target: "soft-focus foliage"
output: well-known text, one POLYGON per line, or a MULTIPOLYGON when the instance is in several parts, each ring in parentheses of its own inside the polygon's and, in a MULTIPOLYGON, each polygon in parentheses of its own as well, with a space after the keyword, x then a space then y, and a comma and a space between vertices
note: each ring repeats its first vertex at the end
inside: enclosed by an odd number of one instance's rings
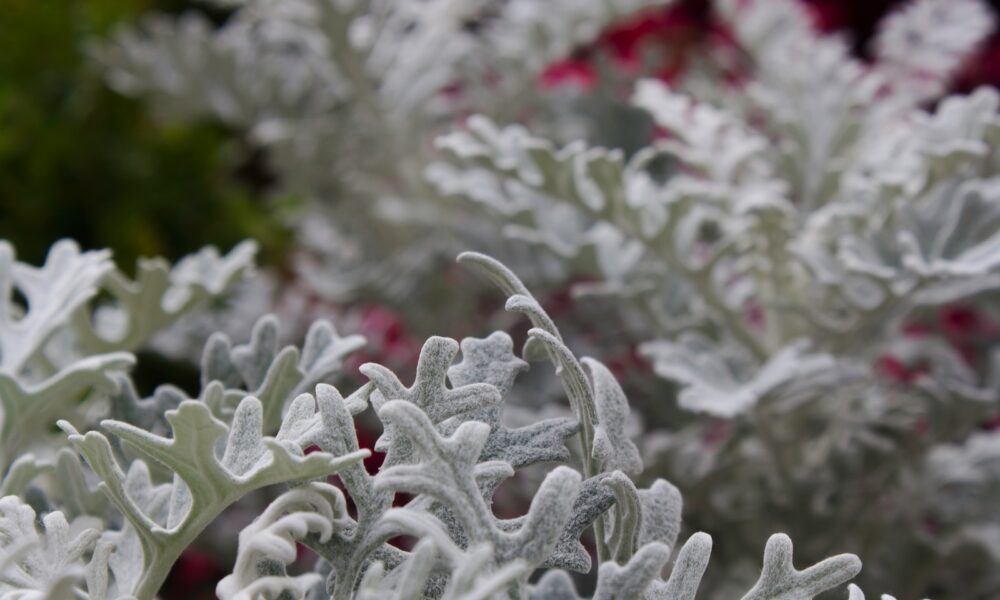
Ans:
POLYGON ((636 0, 564 1, 549 7, 530 0, 504 2, 300 0, 277 3, 253 0, 215 3, 234 11, 220 28, 196 12, 172 19, 153 14, 136 27, 124 29, 93 53, 106 70, 111 86, 125 93, 150 97, 159 112, 172 118, 213 119, 239 130, 264 149, 283 189, 302 195, 312 210, 300 222, 299 240, 312 251, 297 258, 299 270, 324 296, 351 300, 371 291, 409 311, 412 293, 443 294, 436 274, 456 253, 469 247, 502 253, 539 277, 560 267, 550 260, 539 264, 527 253, 502 238, 476 208, 436 192, 424 179, 431 139, 443 127, 473 110, 512 118, 524 111, 553 110, 565 100, 530 92, 545 67, 596 36, 603 27, 642 8, 669 2, 636 0))
POLYGON ((211 246, 181 261, 173 269, 162 260, 140 261, 134 282, 117 270, 107 251, 81 251, 73 241, 61 241, 53 246, 43 267, 37 268, 16 260, 14 249, 5 241, 0 241, 0 403, 2 410, 0 425, 0 466, 11 475, 22 469, 39 470, 29 452, 36 445, 48 450, 53 419, 68 419, 83 411, 93 398, 120 389, 123 373, 135 362, 131 352, 145 344, 155 333, 201 303, 222 294, 252 266, 256 245, 246 241, 223 257, 211 246))
POLYGON ((207 242, 227 247, 252 234, 271 255, 281 247, 283 228, 267 221, 270 210, 258 196, 260 173, 254 171, 249 151, 231 142, 223 128, 207 124, 158 123, 136 103, 104 87, 100 71, 88 62, 85 48, 95 36, 105 35, 115 23, 136 18, 147 10, 179 11, 194 4, 183 0, 71 0, 5 0, 0 34, 0 237, 16 241, 20 255, 34 262, 42 260, 50 244, 60 236, 71 236, 85 247, 113 247, 131 274, 131 264, 138 256, 165 255, 174 260, 207 242))

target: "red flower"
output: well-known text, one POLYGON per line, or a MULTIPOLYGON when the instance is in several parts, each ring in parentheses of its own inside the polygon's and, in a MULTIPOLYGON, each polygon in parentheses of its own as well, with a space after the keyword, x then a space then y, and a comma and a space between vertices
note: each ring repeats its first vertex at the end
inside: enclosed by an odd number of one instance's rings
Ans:
POLYGON ((543 71, 539 79, 540 85, 544 88, 553 88, 561 86, 576 86, 583 90, 593 90, 597 84, 597 73, 593 66, 587 62, 576 58, 570 58, 552 64, 543 71))
POLYGON ((570 313, 574 307, 575 301, 571 291, 573 286, 573 281, 567 285, 551 294, 543 301, 543 308, 551 317, 558 317, 570 313))
POLYGON ((296 562, 309 564, 315 561, 316 553, 310 548, 302 543, 296 542, 296 562))
POLYGON ((912 383, 922 376, 927 374, 929 370, 928 366, 924 364, 920 364, 911 366, 906 364, 897 357, 889 354, 885 354, 878 358, 876 365, 876 370, 881 376, 899 383, 912 383))
POLYGON ((365 337, 368 343, 366 350, 353 353, 346 362, 347 368, 352 371, 366 362, 374 362, 383 363, 395 369, 414 365, 421 346, 409 333, 401 317, 390 309, 376 305, 371 305, 363 308, 361 312, 361 320, 357 331, 365 337))
POLYGON ((544 89, 567 85, 578 86, 585 91, 595 89, 599 77, 593 61, 594 52, 599 52, 608 56, 616 67, 627 72, 635 72, 641 66, 644 49, 654 48, 660 55, 664 62, 656 76, 666 80, 673 79, 682 69, 686 50, 711 30, 707 3, 695 0, 686 0, 666 9, 655 9, 641 12, 629 19, 609 27, 591 44, 578 49, 571 57, 554 63, 544 70, 539 79, 540 84, 544 89))
POLYGON ((970 58, 956 78, 955 89, 961 92, 968 92, 982 85, 989 85, 996 86, 1000 85, 1000 35, 994 34, 991 38, 987 39, 976 54, 970 58))
POLYGON ((374 448, 376 440, 376 436, 366 428, 356 425, 355 429, 360 449, 370 449, 371 455, 363 460, 363 463, 367 472, 373 475, 378 472, 384 460, 384 453, 375 451, 374 448))
POLYGON ((605 364, 616 378, 620 381, 624 379, 631 373, 637 373, 642 374, 650 372, 650 364, 640 353, 637 345, 633 344, 626 350, 602 359, 605 364))
POLYGON ((815 28, 823 32, 833 32, 846 27, 850 24, 851 10, 842 0, 810 0, 808 4, 812 14, 815 28))
POLYGON ((982 425, 982 429, 989 431, 993 431, 1000 430, 1000 413, 998 413, 993 416, 985 421, 982 425))
MULTIPOLYGON (((222 575, 222 569, 214 556, 210 554, 193 548, 189 548, 183 552, 174 565, 169 576, 166 587, 171 591, 178 593, 183 592, 185 597, 193 597, 192 591, 213 586, 222 575)), ((174 594, 175 597, 181 597, 174 594)))
POLYGON ((954 338, 965 338, 986 332, 989 324, 980 313, 972 307, 959 305, 943 307, 938 314, 939 321, 945 335, 954 338))
POLYGON ((755 301, 749 301, 744 305, 743 318, 754 330, 763 331, 766 324, 765 319, 766 316, 764 311, 760 304, 755 301))
POLYGON ((710 421, 708 426, 704 431, 702 439, 706 446, 711 449, 715 449, 722 445, 729 436, 732 428, 732 421, 717 418, 710 421))
POLYGON ((697 28, 696 17, 691 8, 692 2, 663 10, 646 11, 631 19, 609 29, 602 34, 598 41, 598 46, 608 51, 616 58, 620 65, 633 68, 639 66, 643 46, 658 42, 662 45, 676 45, 687 31, 697 28))
POLYGON ((909 337, 919 338, 928 336, 932 331, 932 327, 926 323, 918 321, 914 321, 903 326, 902 331, 903 335, 909 337))

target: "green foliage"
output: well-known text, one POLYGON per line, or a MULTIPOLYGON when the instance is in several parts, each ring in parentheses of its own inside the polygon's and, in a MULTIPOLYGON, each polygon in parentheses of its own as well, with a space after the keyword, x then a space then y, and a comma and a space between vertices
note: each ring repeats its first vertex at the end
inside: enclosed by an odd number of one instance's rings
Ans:
POLYGON ((246 162, 254 156, 234 143, 224 129, 206 124, 167 124, 154 121, 135 103, 108 91, 84 55, 88 40, 107 31, 113 25, 151 9, 181 10, 192 3, 175 0, 55 0, 51 1, 11 0, 4 3, 0 31, 0 237, 14 241, 23 257, 33 262, 41 261, 54 238, 73 237, 86 247, 112 247, 123 264, 132 265, 137 257, 163 255, 174 259, 208 242, 228 247, 251 235, 261 242, 269 258, 280 258, 286 235, 268 218, 271 210, 260 197, 261 187, 254 182, 267 174, 264 166, 246 162))

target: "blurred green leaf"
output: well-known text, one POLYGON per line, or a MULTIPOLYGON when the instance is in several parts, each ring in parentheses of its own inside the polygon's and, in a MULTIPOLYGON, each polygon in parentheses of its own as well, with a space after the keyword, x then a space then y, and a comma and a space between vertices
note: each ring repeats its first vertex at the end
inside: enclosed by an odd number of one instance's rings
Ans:
POLYGON ((263 162, 216 125, 159 123, 133 102, 105 88, 100 75, 85 59, 84 44, 92 36, 104 34, 118 22, 134 19, 147 10, 179 12, 194 3, 165 0, 7 0, 0 24, 0 237, 13 241, 26 261, 39 262, 54 239, 71 236, 86 247, 112 247, 121 265, 131 266, 137 256, 163 255, 174 259, 209 242, 224 248, 250 236, 262 242, 264 263, 279 260, 289 234, 273 223, 271 201, 264 198, 269 176, 263 162))

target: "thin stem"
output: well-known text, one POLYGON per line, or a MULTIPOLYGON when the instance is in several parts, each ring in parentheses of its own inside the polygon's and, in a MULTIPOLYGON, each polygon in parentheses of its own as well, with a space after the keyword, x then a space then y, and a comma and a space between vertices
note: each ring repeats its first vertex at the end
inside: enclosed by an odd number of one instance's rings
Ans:
MULTIPOLYGON (((586 412, 581 410, 580 418, 581 426, 579 438, 585 477, 589 479, 600 474, 597 463, 593 458, 593 425, 587 418, 586 412)), ((598 566, 610 559, 610 550, 606 542, 604 516, 600 514, 594 521, 592 526, 594 531, 595 544, 598 566)))

